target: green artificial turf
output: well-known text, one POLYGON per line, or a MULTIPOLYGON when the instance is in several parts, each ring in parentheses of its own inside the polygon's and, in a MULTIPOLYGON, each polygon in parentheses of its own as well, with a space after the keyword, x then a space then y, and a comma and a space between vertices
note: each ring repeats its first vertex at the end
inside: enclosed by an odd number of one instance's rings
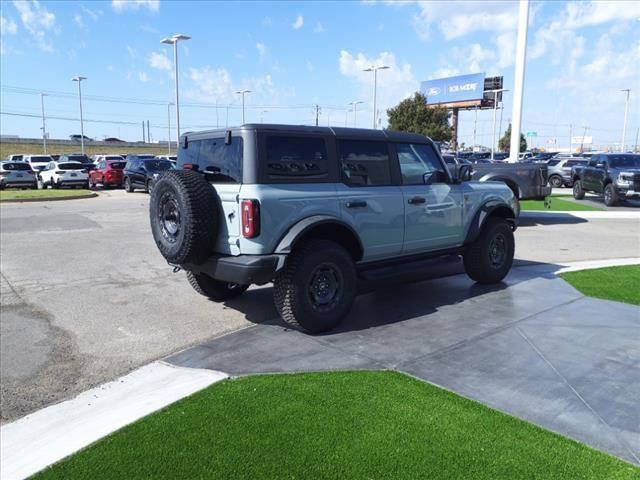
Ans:
POLYGON ((414 479, 419 478, 442 479, 638 479, 640 469, 586 446, 405 375, 387 371, 308 373, 253 376, 223 381, 172 405, 125 428, 37 475, 37 479, 204 479, 414 479))
POLYGON ((0 201, 25 200, 25 199, 34 200, 39 200, 60 199, 60 198, 84 196, 88 197, 95 196, 95 193, 85 189, 65 189, 13 190, 9 189, 0 191, 0 201))
POLYGON ((562 199, 568 195, 554 194, 546 198, 550 204, 550 208, 546 208, 544 200, 523 200, 519 203, 522 211, 601 211, 604 209, 577 202, 562 199))
POLYGON ((636 305, 640 305, 640 265, 631 265, 629 266, 621 266, 584 270, 564 273, 560 276, 585 295, 603 299, 628 303, 636 305))

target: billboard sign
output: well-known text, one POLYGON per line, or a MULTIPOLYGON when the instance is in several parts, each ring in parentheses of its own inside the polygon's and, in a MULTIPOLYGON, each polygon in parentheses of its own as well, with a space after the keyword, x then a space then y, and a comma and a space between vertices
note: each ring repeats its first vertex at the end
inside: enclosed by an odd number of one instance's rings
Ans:
POLYGON ((472 74, 425 81, 421 83, 421 91, 427 99, 427 105, 446 104, 454 104, 460 102, 480 101, 483 98, 485 74, 483 73, 472 74))

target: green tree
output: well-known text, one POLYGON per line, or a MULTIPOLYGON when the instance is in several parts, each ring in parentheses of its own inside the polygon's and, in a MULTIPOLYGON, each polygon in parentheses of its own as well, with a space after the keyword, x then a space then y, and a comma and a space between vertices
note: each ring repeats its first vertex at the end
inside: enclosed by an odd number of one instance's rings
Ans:
MULTIPOLYGON (((510 148, 511 129, 511 125, 510 123, 503 136, 499 141, 499 149, 502 151, 509 152, 510 148)), ((527 142, 525 137, 521 132, 520 137, 520 152, 523 152, 527 150, 527 142)))
POLYGON ((417 91, 414 96, 404 100, 394 107, 387 110, 389 124, 388 129, 392 130, 412 132, 428 136, 435 141, 450 141, 452 138, 452 129, 448 123, 448 113, 446 108, 441 107, 431 108, 427 108, 426 103, 426 97, 417 91))

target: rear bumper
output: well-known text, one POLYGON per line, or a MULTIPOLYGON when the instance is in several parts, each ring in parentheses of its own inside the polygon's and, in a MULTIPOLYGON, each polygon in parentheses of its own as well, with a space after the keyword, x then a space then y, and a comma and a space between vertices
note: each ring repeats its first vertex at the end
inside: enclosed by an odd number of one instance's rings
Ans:
POLYGON ((4 179, 0 179, 0 184, 4 187, 13 187, 11 186, 20 187, 26 187, 33 186, 37 187, 37 179, 34 178, 30 179, 10 179, 12 180, 4 179))
POLYGON ((204 273, 217 280, 245 285, 250 284, 256 284, 260 285, 272 281, 277 271, 283 267, 286 255, 282 254, 276 255, 247 255, 231 256, 215 255, 211 257, 204 262, 199 264, 185 264, 180 266, 185 270, 196 273, 204 273))

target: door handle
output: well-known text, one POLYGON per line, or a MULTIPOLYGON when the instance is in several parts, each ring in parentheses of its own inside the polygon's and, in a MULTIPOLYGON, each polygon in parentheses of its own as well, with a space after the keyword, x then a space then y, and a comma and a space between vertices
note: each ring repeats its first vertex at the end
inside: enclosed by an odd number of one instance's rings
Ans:
POLYGON ((368 206, 366 201, 349 201, 347 202, 346 203, 346 207, 349 208, 360 208, 368 206))
POLYGON ((414 197, 408 200, 409 205, 410 204, 422 204, 426 203, 426 199, 423 197, 414 197))

